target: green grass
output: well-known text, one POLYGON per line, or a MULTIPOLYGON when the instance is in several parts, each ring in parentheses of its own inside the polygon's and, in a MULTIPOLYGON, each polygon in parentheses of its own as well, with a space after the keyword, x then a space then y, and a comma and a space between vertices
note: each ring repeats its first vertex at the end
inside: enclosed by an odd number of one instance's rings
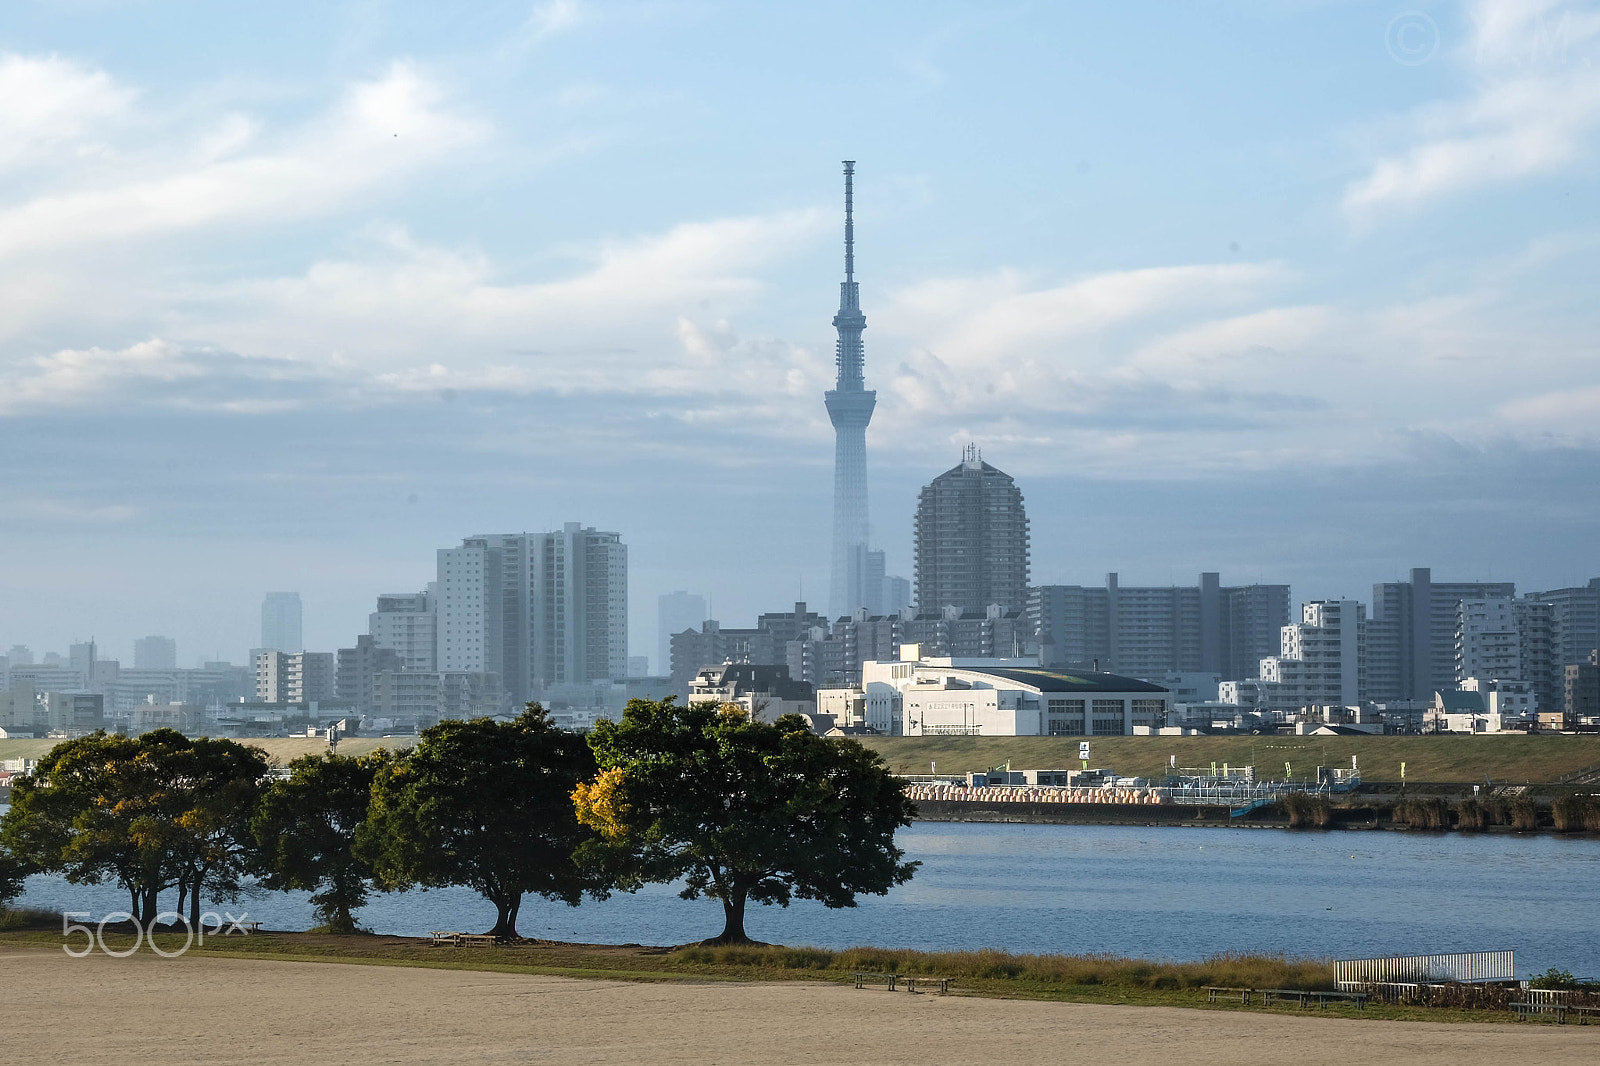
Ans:
MULTIPOLYGON (((1204 986, 1331 989, 1333 973, 1327 960, 1253 955, 1221 955, 1193 962, 1172 962, 1111 956, 1016 955, 998 951, 922 952, 859 947, 841 951, 779 946, 650 948, 636 945, 606 946, 538 942, 506 947, 434 947, 421 940, 381 936, 337 937, 313 934, 282 933, 243 937, 211 937, 191 953, 207 957, 401 966, 647 982, 808 981, 848 983, 854 970, 953 977, 955 994, 1051 1001, 1261 1011, 1289 1014, 1314 1012, 1354 1018, 1494 1022, 1516 1020, 1511 1012, 1371 1004, 1364 1012, 1343 1004, 1309 1009, 1295 1005, 1267 1007, 1207 1002, 1204 986)), ((8 950, 58 948, 60 929, 37 926, 29 930, 0 933, 0 960, 8 950)), ((107 931, 108 946, 119 951, 132 943, 128 935, 107 931)), ((182 945, 183 937, 161 934, 161 947, 172 952, 182 945)))
POLYGON ((1549 783, 1566 774, 1600 765, 1600 735, 1291 737, 1266 736, 1158 737, 861 737, 864 744, 881 754, 896 773, 928 774, 934 761, 941 775, 983 770, 1010 762, 1014 769, 1079 768, 1078 743, 1087 739, 1091 745, 1091 766, 1109 768, 1128 776, 1162 775, 1174 755, 1179 767, 1239 766, 1253 764, 1269 775, 1281 775, 1285 761, 1291 763, 1295 777, 1311 775, 1317 765, 1349 767, 1352 754, 1358 756, 1362 776, 1369 781, 1400 781, 1400 762, 1406 762, 1406 783, 1482 782, 1486 774, 1498 783, 1549 783))

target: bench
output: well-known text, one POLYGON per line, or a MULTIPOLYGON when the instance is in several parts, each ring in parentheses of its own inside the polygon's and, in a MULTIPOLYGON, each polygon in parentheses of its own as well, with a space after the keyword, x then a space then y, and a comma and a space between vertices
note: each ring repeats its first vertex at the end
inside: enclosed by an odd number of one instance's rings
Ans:
POLYGON ((918 983, 933 987, 940 996, 948 993, 952 978, 943 976, 913 975, 907 975, 905 979, 908 991, 914 994, 918 992, 918 983))
POLYGON ((885 984, 889 991, 895 991, 899 975, 891 973, 853 972, 854 988, 860 989, 869 984, 885 984))
POLYGON ((1546 1015, 1553 1016, 1557 1024, 1564 1024, 1568 1011, 1572 1009, 1563 1004, 1551 1002, 1514 1002, 1509 1005, 1516 1010, 1520 1020, 1546 1015))
POLYGON ((1263 1004, 1269 1004, 1281 999, 1298 1001, 1303 1006, 1315 1001, 1320 1008, 1325 1008, 1330 1001, 1341 1002, 1352 1002, 1359 1009, 1364 1010, 1369 993, 1320 990, 1281 989, 1260 990, 1263 1004))
POLYGON ((1590 1006, 1576 1006, 1552 1002, 1514 1002, 1509 1005, 1519 1014, 1519 1020, 1547 1015, 1552 1016, 1557 1024, 1566 1024, 1568 1015, 1572 1015, 1579 1024, 1587 1025, 1592 1018, 1600 1018, 1600 1007, 1590 1006))
POLYGON ((257 921, 234 921, 230 920, 225 927, 219 926, 222 936, 232 935, 236 932, 247 936, 259 933, 261 922, 257 921))
POLYGON ((435 946, 441 944, 445 944, 456 945, 458 936, 459 937, 463 934, 452 931, 429 931, 430 946, 435 946))
POLYGON ((1208 1002, 1216 1002, 1222 998, 1230 998, 1238 996, 1242 1004, 1249 1006, 1254 990, 1249 988, 1240 988, 1221 986, 1205 986, 1208 1002))

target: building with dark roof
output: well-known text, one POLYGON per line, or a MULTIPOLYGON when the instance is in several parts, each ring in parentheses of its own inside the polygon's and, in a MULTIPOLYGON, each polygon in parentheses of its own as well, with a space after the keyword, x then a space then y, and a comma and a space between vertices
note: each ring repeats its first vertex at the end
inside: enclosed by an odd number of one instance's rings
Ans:
POLYGON ((1029 568, 1029 528, 1021 493, 1010 476, 982 460, 974 447, 968 446, 961 463, 942 474, 921 490, 915 521, 915 573, 917 605, 920 611, 937 611, 947 607, 982 611, 993 605, 1020 612, 1026 608, 1029 568))

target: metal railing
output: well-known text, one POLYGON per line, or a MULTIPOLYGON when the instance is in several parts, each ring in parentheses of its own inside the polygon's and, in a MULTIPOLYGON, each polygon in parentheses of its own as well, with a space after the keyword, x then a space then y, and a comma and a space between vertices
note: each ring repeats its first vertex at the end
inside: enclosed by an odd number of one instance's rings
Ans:
POLYGON ((1515 979, 1514 951, 1493 951, 1392 957, 1334 961, 1335 977, 1340 988, 1383 983, 1422 983, 1511 981, 1515 979))

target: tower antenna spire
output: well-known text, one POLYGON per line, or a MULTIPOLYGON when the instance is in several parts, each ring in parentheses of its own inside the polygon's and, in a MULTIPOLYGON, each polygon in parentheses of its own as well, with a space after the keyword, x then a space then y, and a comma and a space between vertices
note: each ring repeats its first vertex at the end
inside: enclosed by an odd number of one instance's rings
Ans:
POLYGON ((845 184, 845 273, 847 282, 853 281, 854 264, 853 247, 854 243, 853 228, 853 177, 855 160, 843 161, 845 184))

